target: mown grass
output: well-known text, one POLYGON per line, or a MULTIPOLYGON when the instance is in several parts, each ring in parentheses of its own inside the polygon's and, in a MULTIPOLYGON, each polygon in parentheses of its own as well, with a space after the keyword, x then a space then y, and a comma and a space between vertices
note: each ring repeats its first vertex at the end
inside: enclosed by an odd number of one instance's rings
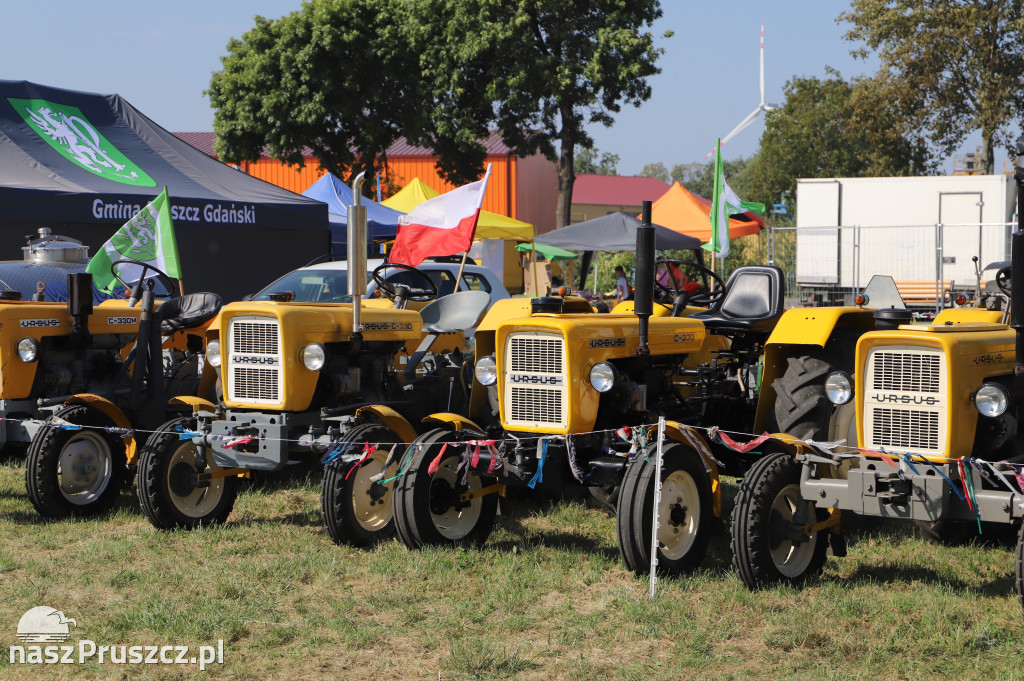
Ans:
MULTIPOLYGON (((1012 584, 1013 555, 1011 546, 936 547, 919 540, 910 526, 892 525, 851 540, 848 558, 830 559, 822 576, 801 590, 780 588, 748 593, 731 571, 727 535, 718 533, 700 572, 686 579, 660 581, 657 599, 647 600, 648 583, 626 571, 617 556, 614 519, 581 500, 531 505, 519 503, 502 518, 483 550, 449 549, 410 551, 394 540, 369 551, 334 546, 319 524, 317 477, 246 487, 227 526, 193 532, 161 532, 150 528, 127 493, 113 513, 97 520, 49 522, 38 520, 25 496, 21 460, 7 459, 0 468, 0 679, 106 678, 333 679, 1020 679, 1024 652, 1024 628, 1012 584), (203 645, 224 638, 225 664, 200 673, 196 667, 152 665, 63 667, 10 665, 7 655, 21 614, 38 604, 54 606, 79 622, 74 637, 122 645, 203 645)), ((735 494, 735 481, 726 480, 726 493, 735 494)))

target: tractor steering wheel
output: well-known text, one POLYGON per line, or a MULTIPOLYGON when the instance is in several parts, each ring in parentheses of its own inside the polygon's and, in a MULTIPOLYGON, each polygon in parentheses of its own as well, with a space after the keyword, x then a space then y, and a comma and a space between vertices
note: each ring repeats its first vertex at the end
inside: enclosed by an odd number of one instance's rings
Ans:
POLYGON ((393 302, 399 295, 399 288, 405 289, 404 301, 426 302, 437 298, 438 290, 432 279, 423 272, 409 265, 398 263, 384 263, 375 268, 372 274, 373 280, 384 296, 393 302), (382 274, 387 268, 391 268, 408 271, 420 278, 426 287, 415 288, 404 284, 397 284, 386 279, 382 274))
POLYGON ((1011 297, 1011 267, 1007 266, 998 270, 995 279, 996 284, 1000 291, 1008 297, 1011 297))
POLYGON ((147 277, 147 272, 152 272, 155 279, 159 281, 166 293, 158 293, 154 291, 154 298, 174 298, 177 290, 169 276, 161 270, 149 263, 133 259, 123 259, 111 263, 110 269, 113 276, 126 290, 130 291, 131 298, 137 299, 141 297, 141 289, 142 283, 147 277), (118 272, 117 267, 126 264, 130 264, 142 268, 137 284, 130 284, 124 280, 118 272), (135 292, 135 288, 140 289, 135 292))
MULTIPOLYGON (((709 276, 713 281, 713 287, 709 290, 700 291, 689 295, 688 303, 693 305, 709 307, 721 299, 725 292, 725 283, 719 275, 699 263, 675 259, 660 259, 655 261, 655 273, 659 265, 685 267, 689 267, 709 276)), ((673 303, 677 295, 684 291, 675 288, 678 284, 670 274, 669 280, 673 288, 659 282, 656 275, 655 281, 656 293, 656 298, 661 302, 673 303)))

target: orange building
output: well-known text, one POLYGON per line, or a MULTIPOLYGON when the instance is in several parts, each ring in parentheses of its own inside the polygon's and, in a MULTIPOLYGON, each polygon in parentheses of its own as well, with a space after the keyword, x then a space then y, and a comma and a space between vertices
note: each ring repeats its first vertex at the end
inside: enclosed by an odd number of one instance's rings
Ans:
MULTIPOLYGON (((484 144, 487 151, 486 163, 492 163, 492 171, 482 209, 533 224, 537 233, 553 230, 557 198, 557 172, 554 164, 540 154, 519 159, 502 141, 495 132, 484 144)), ((441 194, 455 187, 440 178, 435 167, 435 157, 432 150, 411 145, 401 139, 387 150, 387 173, 393 186, 400 188, 417 177, 441 194)), ((240 164, 240 169, 248 174, 297 193, 303 192, 324 174, 315 158, 308 156, 302 168, 289 166, 279 161, 265 157, 258 160, 240 164)), ((213 132, 173 133, 184 141, 216 159, 213 148, 215 136, 213 132)))

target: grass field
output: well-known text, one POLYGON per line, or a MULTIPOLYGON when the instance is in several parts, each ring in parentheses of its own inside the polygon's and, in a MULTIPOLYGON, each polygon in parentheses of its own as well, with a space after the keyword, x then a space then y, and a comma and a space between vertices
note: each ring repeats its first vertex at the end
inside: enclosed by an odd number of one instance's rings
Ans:
MULTIPOLYGON (((614 518, 582 501, 514 507, 502 517, 483 550, 442 549, 411 552, 395 539, 370 551, 335 547, 320 524, 318 477, 246 487, 225 527, 172 534, 152 529, 127 492, 113 514, 91 521, 41 522, 26 499, 20 459, 0 462, 0 679, 455 679, 1020 679, 1024 674, 1024 628, 1012 584, 1013 552, 1009 546, 936 547, 919 540, 909 526, 895 525, 851 540, 849 557, 829 560, 823 575, 799 592, 788 587, 749 594, 731 571, 727 535, 718 532, 700 572, 686 579, 661 581, 657 599, 648 601, 648 583, 626 571, 617 557, 614 518), (71 638, 120 645, 204 645, 224 640, 224 663, 199 672, 197 666, 84 664, 74 666, 9 664, 7 645, 15 645, 17 622, 25 610, 50 605, 78 620, 71 638)), ((730 500, 736 481, 725 481, 730 500)))

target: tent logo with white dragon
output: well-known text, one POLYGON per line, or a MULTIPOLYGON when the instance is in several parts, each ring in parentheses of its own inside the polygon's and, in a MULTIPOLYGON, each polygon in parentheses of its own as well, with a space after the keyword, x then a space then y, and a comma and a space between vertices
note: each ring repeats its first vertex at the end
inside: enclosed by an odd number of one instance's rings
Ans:
POLYGON ((77 107, 58 104, 47 100, 7 98, 9 102, 29 126, 54 149, 71 162, 103 178, 124 184, 143 187, 153 187, 157 184, 152 178, 117 149, 88 121, 77 107))

